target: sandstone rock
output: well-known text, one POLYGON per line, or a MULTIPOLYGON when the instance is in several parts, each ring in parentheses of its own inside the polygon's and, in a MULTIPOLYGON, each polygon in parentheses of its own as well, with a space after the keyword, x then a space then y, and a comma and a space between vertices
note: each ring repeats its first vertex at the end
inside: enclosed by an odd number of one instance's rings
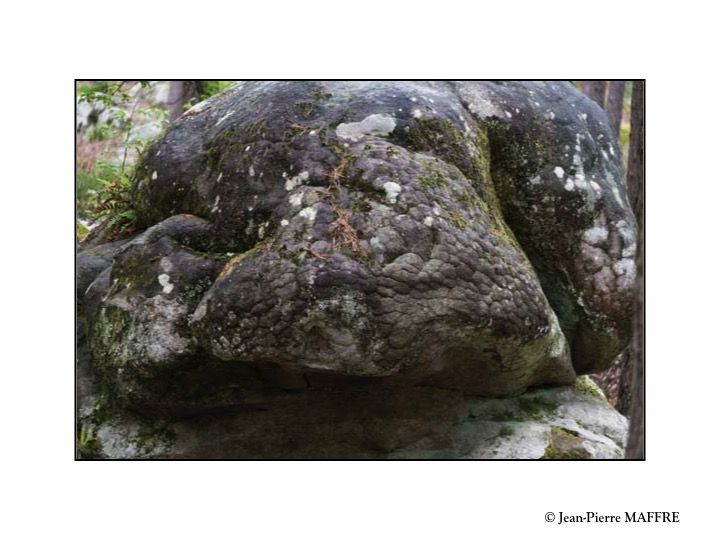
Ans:
POLYGON ((76 258, 76 297, 80 300, 84 299, 88 288, 103 270, 110 266, 115 255, 118 253, 125 241, 121 240, 120 241, 103 244, 96 247, 87 248, 78 252, 76 258))
POLYGON ((599 391, 588 393, 584 383, 562 388, 535 390, 514 398, 482 398, 463 396, 460 392, 430 388, 356 389, 342 392, 314 391, 297 392, 276 397, 252 410, 238 411, 231 414, 195 417, 177 420, 152 420, 129 412, 98 407, 100 421, 94 423, 92 414, 86 420, 95 437, 86 457, 123 459, 142 458, 275 458, 296 459, 319 458, 341 459, 347 458, 398 459, 416 458, 439 459, 614 459, 622 457, 627 430, 627 420, 611 407, 599 391))
MULTIPOLYGON (((173 431, 200 436, 198 415, 219 412, 231 415, 214 427, 220 439, 203 441, 211 455, 250 454, 261 407, 289 441, 301 437, 305 450, 322 451, 305 437, 324 437, 323 422, 348 430, 347 437, 326 451, 353 454, 369 436, 376 452, 423 451, 417 442, 447 433, 432 426, 436 413, 449 425, 472 423, 468 436, 477 443, 498 424, 467 420, 465 409, 492 402, 477 399, 515 396, 537 385, 568 385, 580 374, 604 369, 628 343, 636 227, 622 183, 619 148, 603 111, 567 84, 535 82, 255 82, 240 84, 189 110, 147 153, 137 166, 134 197, 141 235, 108 250, 109 258, 79 253, 79 298, 95 375, 110 389, 113 403, 166 422, 195 415, 173 431), (361 415, 378 407, 401 416, 379 421, 377 437, 361 415), (301 412, 320 416, 315 434, 301 412), (222 438, 236 428, 237 446, 222 438)), ((535 423, 517 432, 523 441, 551 440, 555 453, 587 452, 589 458, 608 454, 583 426, 535 423)), ((487 440, 479 450, 455 449, 453 456, 490 455, 487 440)), ((108 439, 132 439, 105 426, 108 439)))

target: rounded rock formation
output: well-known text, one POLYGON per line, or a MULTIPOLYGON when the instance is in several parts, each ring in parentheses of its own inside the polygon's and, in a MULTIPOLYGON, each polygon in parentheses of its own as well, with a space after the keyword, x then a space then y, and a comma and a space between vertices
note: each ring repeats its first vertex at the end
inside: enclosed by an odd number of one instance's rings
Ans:
POLYGON ((81 253, 78 264, 84 281, 96 276, 86 291, 79 292, 93 366, 123 405, 152 414, 185 414, 250 405, 261 396, 289 390, 426 386, 484 397, 514 396, 533 386, 571 384, 577 375, 605 369, 627 344, 630 332, 636 227, 622 180, 620 150, 603 111, 565 82, 243 82, 186 112, 149 150, 136 169, 134 200, 142 233, 112 251, 112 260, 81 253))

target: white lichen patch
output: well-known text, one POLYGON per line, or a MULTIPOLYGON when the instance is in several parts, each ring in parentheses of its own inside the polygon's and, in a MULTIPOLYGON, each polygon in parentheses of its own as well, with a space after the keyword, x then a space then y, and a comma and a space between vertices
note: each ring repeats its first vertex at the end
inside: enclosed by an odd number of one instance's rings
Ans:
POLYGON ((308 221, 313 222, 315 219, 317 212, 317 210, 311 207, 307 207, 300 211, 299 215, 302 217, 307 219, 308 221))
POLYGON ((559 179, 563 179, 565 174, 565 172, 563 168, 559 166, 556 166, 553 172, 559 179))
POLYGON ((613 271, 618 278, 617 281, 618 288, 622 290, 626 290, 630 288, 634 285, 636 276, 636 268, 634 258, 624 258, 613 265, 613 271))
POLYGON ((216 124, 215 125, 215 126, 219 126, 225 120, 234 113, 232 112, 234 111, 230 111, 220 118, 216 124))
POLYGON ((422 116, 422 111, 419 109, 414 109, 412 112, 412 116, 417 119, 421 118, 422 116))
POLYGON ((537 185, 541 183, 541 178, 538 174, 530 179, 530 183, 534 185, 537 185))
POLYGON ((151 174, 151 179, 154 180, 156 180, 158 177, 157 171, 153 171, 152 176, 151 174))
POLYGON ((391 204, 395 204, 397 202, 397 198, 400 193, 402 189, 398 183, 392 181, 388 181, 383 184, 383 188, 386 193, 386 197, 387 201, 391 204))
POLYGON ((634 242, 622 249, 621 255, 622 253, 622 257, 626 258, 630 257, 634 257, 636 253, 636 243, 634 242))
POLYGON ((461 85, 459 88, 460 94, 463 100, 467 101, 468 107, 473 115, 481 119, 489 117, 500 117, 503 113, 494 103, 493 97, 487 89, 476 85, 461 85))
POLYGON ((287 219, 283 219, 280 224, 281 224, 282 227, 289 225, 289 221, 287 219))
POLYGON ((161 285, 163 289, 163 293, 170 294, 174 288, 174 285, 170 281, 170 276, 165 273, 158 275, 158 281, 160 285, 161 285))
POLYGON ((636 236, 635 232, 631 226, 624 220, 620 220, 616 223, 616 227, 623 241, 623 245, 627 247, 630 245, 635 244, 636 240, 636 236))
POLYGON ((586 230, 583 236, 584 241, 591 245, 596 246, 607 241, 609 235, 609 231, 606 228, 597 226, 590 229, 586 230))
POLYGON ((580 180, 584 181, 585 179, 584 169, 582 159, 579 153, 575 153, 573 157, 573 164, 575 168, 576 172, 575 173, 575 177, 580 180))
POLYGON ((581 177, 576 176, 574 181, 575 185, 578 189, 585 190, 589 189, 589 185, 585 179, 584 177, 585 176, 581 177))
POLYGON ((269 224, 270 223, 266 221, 266 222, 261 223, 258 228, 258 238, 263 239, 265 235, 265 233, 269 224))
POLYGON ((299 192, 291 194, 288 199, 290 204, 293 206, 300 206, 302 203, 303 199, 303 195, 304 195, 302 191, 299 191, 299 192))
POLYGON ((432 217, 430 216, 424 217, 423 224, 429 227, 432 226, 434 221, 432 217))
POLYGON ((581 140, 582 136, 578 133, 576 136, 576 143, 575 148, 576 152, 573 156, 573 165, 575 169, 575 177, 583 182, 585 179, 585 175, 582 156, 581 151, 582 153, 581 140))
POLYGON ((336 134, 341 138, 353 141, 357 141, 366 136, 387 136, 396 128, 396 121, 393 117, 383 114, 373 114, 368 116, 360 122, 348 123, 342 123, 336 127, 336 134))
POLYGON ((572 179, 568 178, 564 186, 564 189, 568 191, 573 191, 575 186, 575 185, 572 179))
POLYGON ((285 181, 285 188, 287 191, 291 191, 308 180, 309 178, 309 171, 303 171, 295 176, 285 181))

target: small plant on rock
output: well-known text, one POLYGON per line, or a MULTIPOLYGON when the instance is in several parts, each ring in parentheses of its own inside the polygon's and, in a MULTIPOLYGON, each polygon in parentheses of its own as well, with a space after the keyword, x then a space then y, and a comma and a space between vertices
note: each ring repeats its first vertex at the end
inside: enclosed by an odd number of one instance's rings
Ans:
POLYGON ((134 232, 137 214, 133 206, 131 193, 132 185, 132 180, 119 166, 110 163, 100 162, 97 166, 99 173, 98 179, 102 188, 97 192, 97 203, 94 209, 94 220, 102 225, 114 238, 134 232))

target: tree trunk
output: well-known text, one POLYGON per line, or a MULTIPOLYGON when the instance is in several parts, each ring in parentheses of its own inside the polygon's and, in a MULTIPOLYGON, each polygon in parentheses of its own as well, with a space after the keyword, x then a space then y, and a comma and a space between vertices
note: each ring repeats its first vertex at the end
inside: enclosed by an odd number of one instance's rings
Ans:
POLYGON ((605 104, 606 81, 584 81, 582 86, 583 92, 589 97, 595 101, 600 107, 604 108, 605 104))
POLYGON ((645 359, 644 342, 644 187, 644 81, 634 81, 632 95, 631 128, 628 173, 627 178, 630 195, 630 201, 636 214, 638 225, 638 233, 636 259, 637 272, 635 302, 635 310, 633 322, 633 337, 631 353, 633 362, 633 374, 630 430, 626 452, 627 459, 643 459, 645 443, 644 405, 644 363, 645 359))
POLYGON ((173 122, 184 113, 186 104, 190 103, 196 98, 198 94, 196 81, 171 81, 167 105, 169 110, 168 117, 169 122, 173 122))
POLYGON ((622 121, 624 94, 626 81, 614 81, 609 81, 608 86, 606 109, 610 122, 612 128, 615 134, 619 135, 622 121))
POLYGON ((645 134, 644 121, 644 81, 634 81, 632 93, 631 126, 627 179, 628 193, 630 202, 638 222, 639 228, 644 218, 643 198, 644 180, 644 138, 645 134))
POLYGON ((628 418, 631 414, 632 398, 633 363, 632 356, 632 346, 629 346, 621 355, 619 370, 616 404, 616 410, 628 418))

